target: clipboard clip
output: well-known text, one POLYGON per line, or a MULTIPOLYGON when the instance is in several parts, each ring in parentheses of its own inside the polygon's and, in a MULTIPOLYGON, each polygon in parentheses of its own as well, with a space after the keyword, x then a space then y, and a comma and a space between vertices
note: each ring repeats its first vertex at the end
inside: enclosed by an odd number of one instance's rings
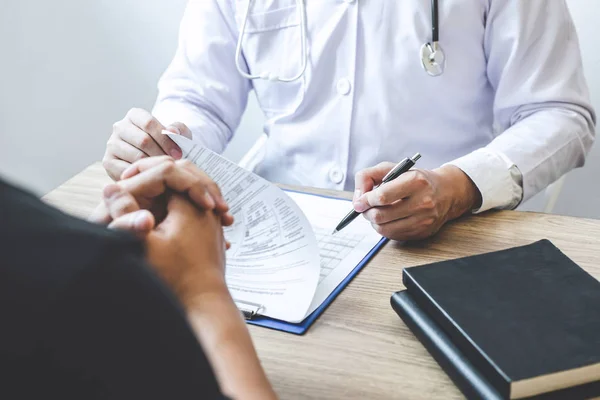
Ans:
POLYGON ((265 309, 264 305, 259 304, 255 303, 242 301, 234 299, 234 301, 239 310, 241 311, 246 321, 247 320, 251 320, 257 316, 261 315, 261 312, 265 309))

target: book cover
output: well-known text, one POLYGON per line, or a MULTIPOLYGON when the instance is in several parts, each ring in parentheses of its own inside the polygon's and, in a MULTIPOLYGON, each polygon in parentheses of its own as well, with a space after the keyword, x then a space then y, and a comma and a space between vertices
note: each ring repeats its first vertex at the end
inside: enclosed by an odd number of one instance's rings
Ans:
MULTIPOLYGON (((467 399, 476 399, 495 400, 503 398, 488 380, 454 344, 447 335, 416 303, 407 291, 401 291, 394 294, 391 299, 392 307, 450 378, 467 399)), ((595 382, 527 398, 527 400, 574 400, 595 398, 600 395, 600 382, 595 382)))
POLYGON ((502 398, 524 398, 600 380, 600 283, 574 263, 546 239, 530 245, 497 252, 404 269, 403 280, 407 290, 416 303, 448 336, 451 341, 496 390, 502 398))

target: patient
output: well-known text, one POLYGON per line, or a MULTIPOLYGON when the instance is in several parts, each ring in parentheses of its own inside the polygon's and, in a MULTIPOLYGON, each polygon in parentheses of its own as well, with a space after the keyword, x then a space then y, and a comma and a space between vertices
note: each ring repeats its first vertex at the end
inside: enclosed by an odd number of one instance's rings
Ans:
POLYGON ((132 231, 136 235, 113 230, 68 216, 44 204, 33 196, 0 181, 0 314, 2 318, 0 332, 0 399, 210 399, 214 398, 267 399, 275 397, 259 362, 244 322, 227 289, 224 278, 225 248, 222 226, 234 222, 215 184, 204 174, 188 163, 162 157, 142 160, 125 171, 123 180, 104 189, 104 203, 97 208, 92 219, 114 228, 132 231))

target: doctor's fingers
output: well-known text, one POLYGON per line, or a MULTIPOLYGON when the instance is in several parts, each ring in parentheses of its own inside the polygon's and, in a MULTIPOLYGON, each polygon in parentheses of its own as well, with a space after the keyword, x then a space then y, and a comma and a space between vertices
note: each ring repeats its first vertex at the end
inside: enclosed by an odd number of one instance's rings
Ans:
POLYGON ((375 166, 367 168, 360 171, 355 175, 355 192, 353 202, 359 199, 363 194, 372 190, 376 185, 380 184, 385 176, 396 164, 389 162, 383 162, 375 166))
POLYGON ((363 213, 363 217, 373 224, 382 225, 394 221, 411 217, 412 216, 429 216, 437 218, 437 211, 434 200, 430 196, 417 194, 400 200, 391 205, 374 207, 369 209, 363 213))
POLYGON ((119 180, 121 175, 123 171, 127 169, 131 164, 125 161, 116 158, 111 154, 107 150, 103 159, 102 162, 103 167, 106 171, 109 176, 115 181, 119 180))
POLYGON ((397 220, 383 224, 372 224, 373 228, 381 235, 387 238, 398 241, 411 240, 419 240, 427 238, 437 233, 443 224, 442 221, 422 215, 414 215, 407 218, 397 220))
POLYGON ((162 133, 165 128, 162 124, 147 111, 139 108, 134 108, 129 111, 126 117, 127 120, 140 129, 150 135, 153 140, 160 146, 164 153, 171 156, 176 159, 180 159, 182 156, 182 152, 178 145, 167 136, 162 133))
POLYGON ((158 156, 165 155, 165 152, 151 136, 128 120, 124 120, 116 123, 113 127, 113 136, 118 140, 123 141, 140 150, 149 156, 158 156))
POLYGON ((362 195, 358 200, 354 202, 354 207, 357 212, 363 212, 372 207, 386 206, 391 205, 400 200, 415 195, 420 192, 425 190, 431 186, 428 176, 423 171, 417 170, 411 170, 392 181, 384 184, 373 190, 362 195))
POLYGON ((166 131, 180 135, 185 137, 189 139, 192 139, 192 133, 190 129, 184 124, 180 122, 175 122, 165 129, 167 130, 166 131))
MULTIPOLYGON (((216 204, 217 211, 221 213, 226 213, 229 209, 229 208, 221 193, 220 189, 216 183, 194 164, 188 160, 179 160, 175 162, 176 168, 181 168, 192 174, 198 180, 197 185, 204 185, 212 197, 216 204)), ((140 173, 156 167, 164 163, 172 163, 174 162, 172 158, 165 156, 160 157, 154 157, 143 159, 129 166, 121 175, 121 179, 128 179, 140 173)))
POLYGON ((129 164, 133 163, 140 160, 148 157, 148 155, 138 148, 135 147, 128 143, 117 138, 111 137, 107 143, 106 148, 106 156, 111 158, 115 158, 123 161, 129 164))

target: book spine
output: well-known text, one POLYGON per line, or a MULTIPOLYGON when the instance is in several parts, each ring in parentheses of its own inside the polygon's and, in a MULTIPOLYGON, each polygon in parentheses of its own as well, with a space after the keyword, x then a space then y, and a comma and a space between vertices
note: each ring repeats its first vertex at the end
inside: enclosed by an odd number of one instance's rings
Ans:
POLYGON ((394 293, 391 299, 392 307, 454 383, 468 399, 484 399, 497 400, 503 398, 459 350, 442 330, 415 302, 407 291, 394 293))
POLYGON ((488 382, 489 381, 504 398, 510 398, 510 381, 505 378, 495 367, 459 329, 447 315, 443 311, 421 288, 415 281, 408 271, 403 270, 403 282, 412 298, 427 315, 447 334, 449 338, 465 357, 467 357, 476 369, 481 372, 488 382))

